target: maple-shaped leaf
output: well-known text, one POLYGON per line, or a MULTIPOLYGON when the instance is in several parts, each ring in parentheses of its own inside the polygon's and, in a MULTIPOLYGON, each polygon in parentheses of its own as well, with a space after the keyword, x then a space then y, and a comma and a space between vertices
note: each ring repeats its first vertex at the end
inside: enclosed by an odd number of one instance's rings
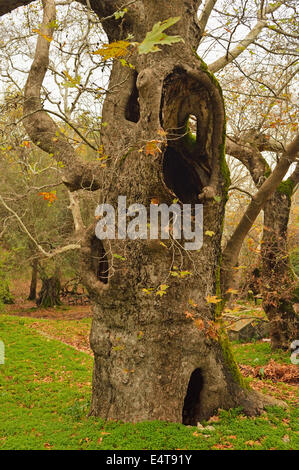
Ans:
POLYGON ((220 299, 216 296, 212 296, 208 295, 206 298, 207 303, 211 303, 216 304, 220 302, 221 302, 222 299, 220 299))
POLYGON ((193 313, 190 312, 186 310, 184 313, 187 319, 189 319, 189 318, 193 320, 194 318, 194 317, 193 313))
POLYGON ((151 140, 146 143, 145 149, 145 153, 147 156, 150 155, 154 156, 158 153, 162 153, 162 152, 158 145, 158 144, 162 142, 159 140, 151 140))
POLYGON ((92 53, 95 55, 101 55, 104 61, 105 61, 112 58, 121 58, 125 57, 128 53, 128 48, 131 44, 130 42, 121 40, 119 41, 113 42, 109 44, 105 44, 100 48, 94 52, 92 53))
POLYGON ((163 284, 159 286, 159 290, 156 291, 156 295, 160 296, 161 297, 166 294, 166 290, 167 290, 169 286, 165 284, 163 284))
POLYGON ((226 293, 237 294, 238 294, 238 290, 231 288, 229 288, 226 292, 226 293))
POLYGON ((39 194, 41 197, 42 195, 44 200, 48 201, 48 205, 50 206, 57 198, 56 193, 56 191, 52 191, 50 192, 40 192, 39 194))
POLYGON ((194 322, 194 323, 196 327, 199 331, 202 331, 205 327, 204 323, 202 319, 196 319, 194 322))
POLYGON ((210 326, 206 332, 206 336, 211 338, 212 339, 216 341, 218 340, 219 336, 215 328, 214 329, 212 325, 210 325, 210 326))
POLYGON ((170 45, 182 41, 184 42, 183 38, 177 35, 175 36, 170 36, 166 35, 163 31, 176 23, 180 20, 180 17, 171 17, 161 22, 160 21, 153 26, 152 31, 147 32, 145 39, 139 44, 138 48, 139 54, 147 54, 151 52, 157 52, 161 50, 158 46, 161 45, 170 45))

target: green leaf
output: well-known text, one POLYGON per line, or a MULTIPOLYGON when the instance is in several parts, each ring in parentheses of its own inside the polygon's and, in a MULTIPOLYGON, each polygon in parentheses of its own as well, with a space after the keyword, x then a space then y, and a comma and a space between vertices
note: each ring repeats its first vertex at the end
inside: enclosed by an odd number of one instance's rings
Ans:
POLYGON ((126 260, 126 258, 116 253, 114 253, 113 256, 114 257, 117 259, 124 260, 122 261, 126 260))
POLYGON ((120 10, 114 13, 114 16, 116 20, 117 20, 124 17, 125 13, 127 13, 127 8, 124 8, 124 10, 120 10))
POLYGON ((208 237, 212 237, 216 234, 215 233, 214 231, 207 230, 206 232, 205 230, 205 235, 210 236, 208 237))
POLYGON ((176 23, 180 20, 180 17, 170 17, 170 18, 161 22, 156 23, 153 27, 152 31, 148 32, 143 42, 139 44, 138 48, 139 54, 147 54, 151 52, 157 52, 161 49, 157 45, 170 45, 182 41, 184 42, 183 38, 177 35, 175 36, 170 36, 166 35, 163 31, 176 23))

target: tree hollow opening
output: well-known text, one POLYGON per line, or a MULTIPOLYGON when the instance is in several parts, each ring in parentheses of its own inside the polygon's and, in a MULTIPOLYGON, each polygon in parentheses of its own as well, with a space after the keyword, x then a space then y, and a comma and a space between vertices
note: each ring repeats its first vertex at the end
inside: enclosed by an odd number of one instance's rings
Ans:
POLYGON ((179 148, 167 147, 163 160, 163 174, 165 185, 184 203, 194 203, 198 202, 198 194, 201 192, 202 186, 200 179, 191 162, 188 161, 182 153, 179 148))
POLYGON ((101 240, 94 235, 91 241, 91 268, 92 270, 100 281, 106 284, 108 283, 108 275, 109 267, 108 258, 102 242, 101 240))
POLYGON ((213 109, 209 91, 201 81, 194 77, 189 75, 184 70, 176 68, 164 81, 161 103, 160 116, 161 127, 167 132, 167 148, 164 155, 163 166, 163 175, 166 186, 184 203, 198 204, 198 195, 202 193, 203 188, 209 185, 212 172, 213 152, 212 148, 213 126, 213 109))
POLYGON ((137 81, 137 72, 134 72, 134 77, 132 90, 126 105, 125 113, 125 117, 128 121, 136 123, 139 121, 140 117, 140 108, 138 98, 139 98, 139 94, 136 83, 137 81))
POLYGON ((200 412, 200 396, 204 383, 202 374, 201 369, 197 368, 191 374, 184 402, 182 414, 182 424, 187 425, 196 426, 199 420, 200 412))

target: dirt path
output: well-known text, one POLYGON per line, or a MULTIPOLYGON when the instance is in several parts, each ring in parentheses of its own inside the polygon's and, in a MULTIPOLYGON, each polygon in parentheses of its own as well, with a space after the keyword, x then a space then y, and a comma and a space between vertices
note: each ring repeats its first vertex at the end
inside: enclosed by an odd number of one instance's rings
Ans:
POLYGON ((34 302, 27 301, 22 303, 16 303, 11 305, 7 305, 5 310, 7 314, 17 316, 23 316, 31 318, 46 318, 50 319, 71 320, 80 320, 80 319, 92 317, 91 305, 85 306, 66 306, 62 305, 61 307, 53 308, 38 308, 34 302))
MULTIPOLYGON (((14 300, 14 304, 6 305, 5 308, 7 314, 18 316, 23 316, 31 318, 45 318, 50 319, 73 320, 79 320, 84 318, 88 318, 92 316, 92 309, 91 305, 64 305, 54 308, 39 308, 34 301, 28 301, 27 297, 29 292, 29 281, 23 280, 16 280, 11 282, 11 290, 14 300)), ((38 291, 40 288, 40 282, 39 280, 38 291)))

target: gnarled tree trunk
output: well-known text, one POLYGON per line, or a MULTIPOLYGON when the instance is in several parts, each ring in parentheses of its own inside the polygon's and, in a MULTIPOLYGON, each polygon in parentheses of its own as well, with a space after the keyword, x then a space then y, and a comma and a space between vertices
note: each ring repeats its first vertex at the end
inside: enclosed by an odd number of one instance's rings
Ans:
MULTIPOLYGON (((182 20, 169 30, 169 34, 180 34, 186 42, 162 48, 162 52, 145 55, 132 54, 129 61, 135 67, 134 72, 116 62, 113 67, 109 87, 118 91, 106 98, 103 111, 103 121, 108 123, 102 135, 106 155, 112 157, 103 175, 103 200, 117 208, 119 194, 127 197, 127 204, 140 203, 149 209, 152 199, 170 205, 175 197, 182 203, 203 203, 204 231, 214 232, 213 237, 205 235, 201 250, 187 252, 176 241, 142 240, 109 240, 102 242, 107 254, 108 277, 105 291, 93 294, 96 302, 90 339, 95 358, 91 413, 104 418, 134 421, 159 419, 194 424, 201 419, 210 417, 219 407, 224 408, 243 406, 246 412, 255 414, 263 405, 264 399, 246 389, 233 358, 224 332, 221 327, 214 335, 210 332, 220 321, 214 304, 207 303, 206 296, 219 294, 220 247, 224 209, 228 180, 224 154, 224 109, 220 86, 191 48, 196 48, 200 34, 196 21, 196 12, 199 1, 156 2, 152 0, 133 4, 122 25, 122 39, 130 32, 137 41, 141 41, 154 24, 171 16, 181 16, 182 20), (188 129, 188 120, 191 115, 197 119, 197 135, 192 137, 188 129), (181 279, 170 274, 176 267, 192 273, 181 279), (166 294, 161 296, 155 294, 160 284, 167 284, 166 294), (148 141, 153 141, 155 150, 150 154, 144 150, 148 141), (148 288, 150 295, 142 290, 148 288)), ((113 33, 106 28, 109 38, 114 39, 113 33)), ((103 255, 98 259, 103 263, 103 255)))
POLYGON ((56 306, 61 305, 60 297, 60 293, 61 287, 59 276, 56 274, 50 277, 42 276, 42 285, 36 301, 36 304, 41 307, 47 308, 56 306))

